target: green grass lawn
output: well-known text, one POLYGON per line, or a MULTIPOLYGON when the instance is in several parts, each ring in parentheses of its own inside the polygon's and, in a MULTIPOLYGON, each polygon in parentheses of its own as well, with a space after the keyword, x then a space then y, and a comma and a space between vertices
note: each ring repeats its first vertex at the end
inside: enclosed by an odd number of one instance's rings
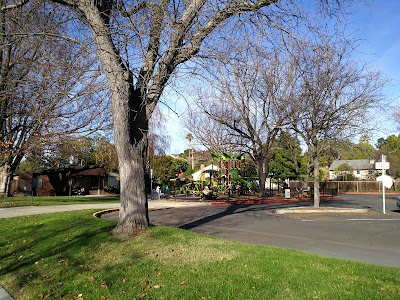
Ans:
POLYGON ((28 196, 24 197, 18 197, 0 198, 0 207, 9 207, 24 206, 33 205, 37 206, 52 205, 81 204, 98 203, 105 203, 116 202, 116 203, 120 202, 119 197, 113 196, 92 196, 38 196, 32 197, 28 196))
POLYGON ((111 231, 115 225, 115 221, 92 218, 93 210, 15 218, 0 219, 0 282, 15 299, 204 299, 400 299, 400 268, 381 267, 336 259, 326 258, 297 251, 244 244, 168 227, 152 227, 140 236, 133 239, 120 239, 112 236, 111 231))

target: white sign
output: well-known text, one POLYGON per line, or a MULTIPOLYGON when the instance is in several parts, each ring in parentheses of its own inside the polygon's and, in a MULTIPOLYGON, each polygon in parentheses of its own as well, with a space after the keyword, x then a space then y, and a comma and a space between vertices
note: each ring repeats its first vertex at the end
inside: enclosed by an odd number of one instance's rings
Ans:
POLYGON ((379 181, 381 181, 384 187, 389 189, 391 188, 393 184, 393 180, 391 176, 385 175, 380 175, 382 176, 378 176, 376 180, 379 181))
POLYGON ((385 188, 391 189, 389 188, 391 188, 393 184, 393 179, 389 176, 384 174, 376 178, 377 181, 381 181, 382 183, 383 189, 382 187, 383 203, 383 214, 387 213, 386 212, 385 203, 385 188))
POLYGON ((386 170, 390 169, 390 163, 388 162, 376 162, 375 164, 375 168, 378 169, 382 170, 386 170))

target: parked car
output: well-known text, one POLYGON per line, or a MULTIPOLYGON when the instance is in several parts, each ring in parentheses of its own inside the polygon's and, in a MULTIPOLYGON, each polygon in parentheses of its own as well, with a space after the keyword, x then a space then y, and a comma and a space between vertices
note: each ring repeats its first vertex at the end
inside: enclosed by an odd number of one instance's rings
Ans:
POLYGON ((400 197, 397 197, 397 208, 400 209, 400 197))

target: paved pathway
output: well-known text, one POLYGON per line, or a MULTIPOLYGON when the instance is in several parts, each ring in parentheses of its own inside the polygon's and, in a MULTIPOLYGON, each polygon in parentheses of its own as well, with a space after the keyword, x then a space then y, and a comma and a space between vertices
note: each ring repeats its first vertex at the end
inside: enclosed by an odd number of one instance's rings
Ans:
MULTIPOLYGON (((62 212, 79 210, 90 209, 111 209, 120 207, 119 203, 105 203, 103 204, 81 204, 65 205, 43 206, 26 206, 20 207, 0 208, 0 218, 6 218, 24 216, 42 214, 62 212)), ((182 207, 205 206, 210 205, 210 203, 193 201, 194 202, 168 201, 164 201, 151 200, 149 203, 149 209, 158 209, 163 208, 182 207)))

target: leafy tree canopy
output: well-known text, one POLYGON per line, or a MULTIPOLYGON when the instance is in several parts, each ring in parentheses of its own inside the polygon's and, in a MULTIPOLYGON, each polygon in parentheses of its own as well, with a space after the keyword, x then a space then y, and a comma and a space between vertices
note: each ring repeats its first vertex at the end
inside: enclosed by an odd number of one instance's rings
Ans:
POLYGON ((370 144, 368 140, 362 140, 358 143, 354 143, 347 139, 337 142, 335 146, 331 147, 330 152, 326 156, 326 164, 329 165, 336 159, 350 160, 361 159, 367 159, 374 158, 377 152, 375 148, 370 144))
POLYGON ((158 178, 165 179, 175 178, 177 173, 181 171, 184 172, 188 167, 188 163, 185 159, 181 158, 175 158, 169 155, 164 155, 160 156, 155 156, 152 161, 152 167, 154 171, 154 177, 158 178))
POLYGON ((353 170, 349 164, 347 163, 343 163, 345 164, 342 164, 337 167, 337 171, 342 172, 346 172, 351 171, 353 170))
POLYGON ((382 138, 378 140, 379 150, 379 154, 378 152, 375 158, 380 159, 381 154, 383 154, 387 156, 387 161, 391 162, 390 163, 390 175, 396 177, 400 177, 400 134, 398 135, 391 135, 385 139, 382 138))
POLYGON ((96 165, 102 167, 109 172, 118 172, 118 161, 115 146, 103 137, 80 137, 76 138, 68 138, 60 139, 53 144, 40 148, 38 147, 29 153, 21 164, 18 169, 20 171, 24 170, 29 171, 45 168, 54 168, 68 165, 79 166, 83 166, 96 165))

